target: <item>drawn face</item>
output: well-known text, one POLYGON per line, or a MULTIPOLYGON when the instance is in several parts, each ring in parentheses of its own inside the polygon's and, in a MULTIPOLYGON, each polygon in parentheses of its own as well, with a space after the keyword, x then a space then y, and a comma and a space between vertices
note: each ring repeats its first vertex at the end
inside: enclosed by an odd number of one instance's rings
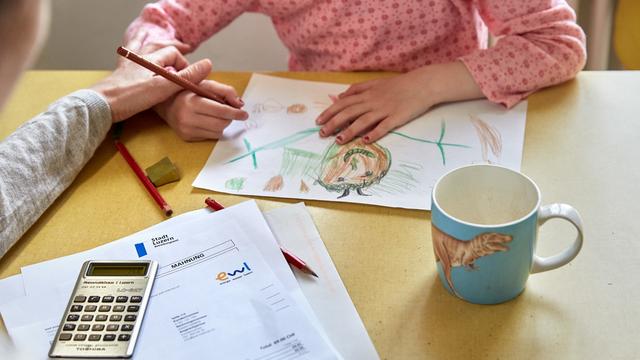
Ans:
POLYGON ((351 189, 365 188, 380 181, 387 173, 391 164, 391 159, 389 151, 385 148, 377 144, 366 144, 359 138, 345 145, 332 144, 327 150, 321 164, 321 175, 319 181, 320 184, 329 190, 339 191, 350 188, 351 189))

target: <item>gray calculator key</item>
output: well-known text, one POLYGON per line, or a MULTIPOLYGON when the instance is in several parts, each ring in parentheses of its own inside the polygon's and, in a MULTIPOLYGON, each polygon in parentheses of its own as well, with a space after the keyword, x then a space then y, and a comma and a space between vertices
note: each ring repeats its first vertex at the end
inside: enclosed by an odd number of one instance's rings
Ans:
POLYGON ((98 302, 100 301, 100 297, 98 296, 89 296, 88 301, 89 302, 98 302))
POLYGON ((110 317, 110 321, 121 321, 122 319, 122 315, 111 315, 110 317))
POLYGON ((71 340, 72 336, 72 334, 68 333, 61 333, 59 337, 59 340, 62 341, 66 341, 71 340))
POLYGON ((116 302, 120 303, 124 303, 128 301, 128 297, 126 296, 119 296, 116 298, 116 302))
POLYGON ((119 325, 117 324, 109 324, 108 326, 107 324, 106 331, 118 331, 119 327, 119 325))
POLYGON ((95 305, 87 305, 85 308, 85 312, 95 312, 97 308, 97 306, 95 305))
POLYGON ((115 334, 105 334, 103 337, 103 341, 114 341, 116 337, 115 334))
POLYGON ((100 331, 104 330, 105 326, 104 324, 94 324, 92 327, 92 331, 100 331))
POLYGON ((63 331, 71 331, 75 330, 76 326, 75 324, 68 323, 63 325, 63 331))
POLYGON ((91 334, 90 336, 89 334, 88 340, 91 341, 99 341, 101 337, 101 335, 97 334, 91 334))
POLYGON ((102 298, 102 302, 106 303, 110 303, 114 301, 114 296, 105 296, 102 298))
POLYGON ((92 321, 94 317, 93 315, 85 314, 86 315, 82 315, 81 320, 81 321, 85 322, 92 321))
POLYGON ((86 339, 87 335, 85 334, 76 334, 73 339, 75 341, 84 341, 86 339))
POLYGON ((124 317, 124 321, 131 322, 136 321, 136 315, 127 315, 124 317))
POLYGON ((78 324, 77 330, 80 331, 88 331, 90 327, 90 325, 86 324, 80 324, 79 326, 78 324))
POLYGON ((70 309, 70 312, 81 312, 83 308, 83 306, 81 305, 72 305, 70 309))
POLYGON ((67 321, 77 321, 80 317, 79 315, 75 314, 71 314, 67 316, 67 321))
POLYGON ((128 334, 120 334, 118 337, 118 341, 129 341, 130 339, 130 335, 128 334))
POLYGON ((123 324, 121 328, 121 331, 132 331, 133 329, 133 325, 129 324, 123 324))
POLYGON ((137 305, 131 305, 127 307, 127 312, 138 312, 139 310, 139 306, 137 305))
POLYGON ((107 315, 97 315, 95 319, 97 321, 106 321, 107 319, 107 315))
POLYGON ((125 306, 123 305, 116 305, 113 307, 113 311, 116 312, 123 312, 125 310, 125 306))
POLYGON ((133 303, 138 303, 142 302, 142 296, 132 296, 130 302, 133 303))
POLYGON ((98 310, 100 312, 109 312, 111 310, 111 306, 109 305, 101 305, 98 310))
POLYGON ((86 296, 83 296, 79 295, 75 297, 73 302, 76 303, 81 303, 86 301, 86 296))

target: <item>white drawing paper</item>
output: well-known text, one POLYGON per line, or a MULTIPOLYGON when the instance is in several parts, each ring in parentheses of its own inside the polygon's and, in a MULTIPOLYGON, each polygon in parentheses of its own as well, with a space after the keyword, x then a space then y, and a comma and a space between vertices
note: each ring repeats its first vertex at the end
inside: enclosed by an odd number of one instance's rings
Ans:
POLYGON ((249 120, 232 122, 218 142, 203 169, 193 183, 194 187, 235 194, 359 203, 402 208, 430 210, 430 190, 438 178, 451 169, 472 163, 493 163, 520 170, 522 155, 527 103, 523 102, 509 110, 485 100, 472 101, 441 105, 389 134, 375 144, 367 145, 357 139, 344 146, 336 145, 333 137, 321 139, 314 119, 331 104, 335 96, 346 89, 347 85, 296 80, 254 74, 244 94, 245 107, 250 113, 249 120))

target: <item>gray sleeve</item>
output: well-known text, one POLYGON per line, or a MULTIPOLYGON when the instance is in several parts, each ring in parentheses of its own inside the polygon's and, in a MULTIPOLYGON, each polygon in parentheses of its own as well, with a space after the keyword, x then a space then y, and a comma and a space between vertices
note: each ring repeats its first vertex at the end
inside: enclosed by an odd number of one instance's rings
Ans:
POLYGON ((92 90, 80 90, 56 101, 46 111, 25 123, 0 143, 0 259, 9 249, 28 229, 71 183, 82 168, 92 156, 106 135, 112 123, 110 106, 102 96, 92 90))

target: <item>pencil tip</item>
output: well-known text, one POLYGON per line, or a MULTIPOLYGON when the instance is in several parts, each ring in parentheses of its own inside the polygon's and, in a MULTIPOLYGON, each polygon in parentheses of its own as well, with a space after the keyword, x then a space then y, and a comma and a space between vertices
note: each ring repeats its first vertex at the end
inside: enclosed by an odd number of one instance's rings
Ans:
POLYGON ((319 278, 317 274, 314 271, 307 267, 308 273, 313 276, 317 278, 319 278))

